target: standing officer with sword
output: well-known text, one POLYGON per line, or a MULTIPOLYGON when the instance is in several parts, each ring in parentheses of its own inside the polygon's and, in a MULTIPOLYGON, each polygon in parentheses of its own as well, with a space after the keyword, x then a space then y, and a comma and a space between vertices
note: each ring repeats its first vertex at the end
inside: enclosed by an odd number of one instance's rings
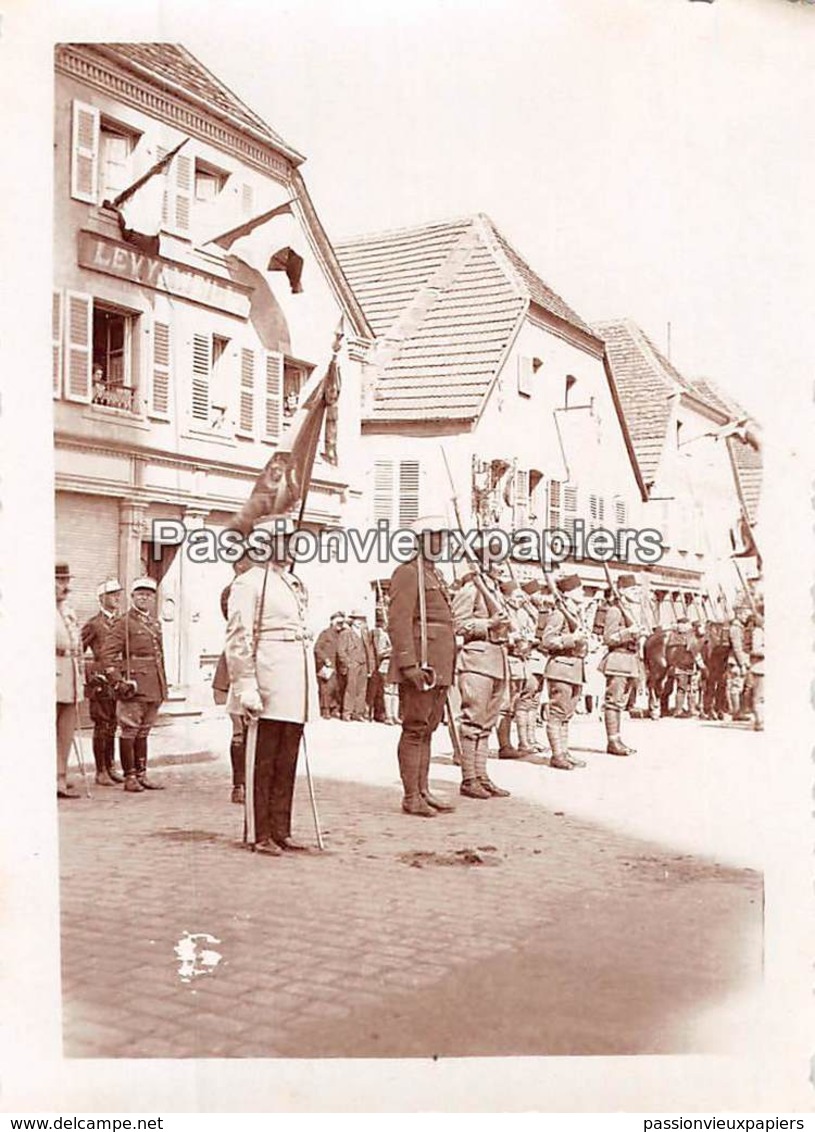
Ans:
MULTIPOLYGON (((402 808, 406 814, 433 818, 439 812, 452 812, 453 806, 430 792, 428 779, 432 736, 441 721, 454 675, 456 647, 451 606, 446 586, 433 561, 439 555, 447 523, 443 517, 427 517, 412 524, 417 537, 417 554, 412 560, 397 567, 389 583, 388 630, 392 648, 387 683, 398 683, 400 687, 402 730, 398 747, 399 768, 404 792, 402 808)), ((455 726, 450 712, 451 733, 455 726)))
MULTIPOLYGON (((270 560, 264 565, 254 565, 235 578, 229 596, 225 653, 230 679, 229 713, 242 714, 248 719, 246 750, 245 841, 253 851, 270 857, 307 848, 291 837, 291 817, 295 777, 304 724, 320 716, 312 637, 306 625, 307 594, 301 581, 287 567, 289 534, 276 534, 270 543, 270 560)), ((318 844, 323 847, 315 810, 318 844)))

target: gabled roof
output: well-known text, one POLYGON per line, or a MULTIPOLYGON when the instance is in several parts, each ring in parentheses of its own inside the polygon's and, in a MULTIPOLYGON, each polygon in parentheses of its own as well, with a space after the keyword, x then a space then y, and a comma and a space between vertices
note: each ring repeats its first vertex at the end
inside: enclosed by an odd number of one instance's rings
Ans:
POLYGON ((471 421, 477 417, 527 311, 534 304, 584 337, 599 351, 601 344, 590 327, 557 296, 510 247, 487 216, 480 215, 366 236, 336 244, 337 256, 378 340, 372 359, 376 373, 375 399, 365 418, 380 421, 471 421))
POLYGON ((748 521, 752 526, 757 522, 763 475, 762 452, 737 435, 727 436, 727 443, 740 498, 748 521))
POLYGON ((304 158, 203 65, 185 48, 178 44, 162 43, 102 43, 82 46, 90 47, 173 92, 207 105, 209 109, 227 120, 250 130, 296 163, 302 162, 304 158))

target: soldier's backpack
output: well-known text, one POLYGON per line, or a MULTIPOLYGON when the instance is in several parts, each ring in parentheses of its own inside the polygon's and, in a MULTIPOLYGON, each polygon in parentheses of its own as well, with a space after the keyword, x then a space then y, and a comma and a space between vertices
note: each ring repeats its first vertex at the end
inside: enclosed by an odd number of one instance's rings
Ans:
POLYGON ((731 642, 729 626, 725 623, 721 622, 708 622, 707 629, 708 640, 711 648, 729 648, 731 642))

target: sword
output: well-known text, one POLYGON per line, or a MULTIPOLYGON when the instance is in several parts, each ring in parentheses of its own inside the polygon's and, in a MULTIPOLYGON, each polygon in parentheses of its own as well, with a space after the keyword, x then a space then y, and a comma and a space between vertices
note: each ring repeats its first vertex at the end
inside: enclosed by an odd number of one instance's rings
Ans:
POLYGON ((312 811, 317 841, 319 849, 323 851, 325 847, 323 842, 315 794, 308 757, 306 737, 304 728, 302 735, 302 744, 308 789, 312 811))

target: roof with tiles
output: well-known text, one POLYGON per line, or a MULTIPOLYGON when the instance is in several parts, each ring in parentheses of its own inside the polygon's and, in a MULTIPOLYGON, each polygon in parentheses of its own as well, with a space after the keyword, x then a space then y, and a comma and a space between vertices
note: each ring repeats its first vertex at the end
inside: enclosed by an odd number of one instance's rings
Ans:
POLYGON ((95 49, 118 59, 120 63, 131 68, 148 72, 155 81, 168 83, 180 88, 208 104, 213 109, 260 134, 270 145, 282 151, 297 161, 304 159, 287 143, 186 49, 180 45, 167 43, 113 43, 93 45, 95 49))
POLYGON ((370 235, 335 245, 339 260, 378 340, 374 358, 377 377, 372 406, 366 416, 381 422, 467 420, 477 417, 530 303, 545 304, 550 313, 596 339, 594 333, 509 247, 487 217, 479 215, 414 228, 370 235))
POLYGON ((757 522, 763 476, 762 452, 751 444, 734 434, 726 439, 749 523, 753 524, 757 522))

